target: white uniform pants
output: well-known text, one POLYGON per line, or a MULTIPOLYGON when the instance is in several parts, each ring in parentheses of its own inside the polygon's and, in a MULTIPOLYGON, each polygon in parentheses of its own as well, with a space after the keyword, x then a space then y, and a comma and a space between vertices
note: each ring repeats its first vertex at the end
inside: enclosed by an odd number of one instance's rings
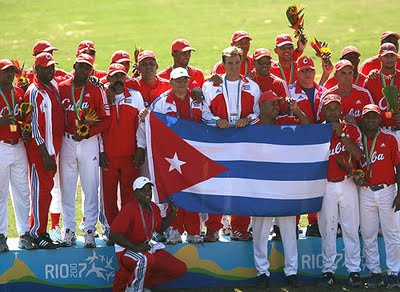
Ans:
MULTIPOLYGON (((268 258, 268 241, 273 217, 252 217, 253 242, 254 258, 255 266, 258 272, 258 276, 262 274, 270 275, 269 269, 270 265, 268 258)), ((287 217, 275 217, 275 219, 280 228, 284 250, 285 260, 285 266, 284 271, 286 276, 297 275, 298 265, 297 237, 296 234, 296 216, 289 216, 287 217)))
POLYGON ((328 272, 335 273, 337 266, 335 261, 337 253, 336 248, 336 237, 338 224, 338 220, 340 220, 343 235, 343 239, 345 250, 345 265, 349 273, 352 272, 361 272, 360 266, 361 262, 359 234, 358 235, 359 225, 359 206, 357 189, 352 179, 346 179, 341 182, 327 182, 321 210, 318 214, 318 222, 322 240, 322 248, 323 264, 322 273, 328 272))
POLYGON ((8 202, 9 186, 11 186, 12 201, 16 220, 17 234, 22 235, 30 230, 29 221, 30 200, 28 176, 28 162, 25 147, 23 142, 13 145, 0 142, 0 234, 7 235, 8 225, 8 202))
POLYGON ((63 223, 65 228, 75 232, 76 228, 75 211, 76 213, 76 195, 78 175, 79 175, 83 194, 83 199, 85 223, 84 231, 94 230, 97 222, 99 209, 98 210, 99 164, 99 146, 97 136, 77 142, 67 137, 63 137, 62 145, 60 153, 60 182, 62 197, 62 209, 63 223))
POLYGON ((379 222, 381 225, 385 244, 386 260, 386 265, 388 269, 388 274, 398 274, 400 270, 400 240, 399 217, 399 212, 394 212, 394 208, 392 208, 393 201, 397 194, 397 186, 394 184, 377 191, 373 191, 368 187, 360 187, 360 218, 361 232, 363 240, 363 252, 365 256, 367 268, 373 273, 381 273, 378 245, 378 234, 379 222))
POLYGON ((60 177, 59 171, 60 167, 59 162, 59 156, 57 159, 57 166, 58 168, 56 173, 54 177, 54 184, 53 188, 51 192, 52 198, 50 206, 49 212, 53 214, 60 214, 61 212, 61 198, 60 179, 59 175, 60 177))

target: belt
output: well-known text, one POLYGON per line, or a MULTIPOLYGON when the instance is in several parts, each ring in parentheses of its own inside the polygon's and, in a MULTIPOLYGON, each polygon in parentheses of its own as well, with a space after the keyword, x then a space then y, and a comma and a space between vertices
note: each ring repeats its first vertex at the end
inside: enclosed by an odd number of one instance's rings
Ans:
POLYGON ((19 139, 15 139, 11 140, 0 140, 0 142, 7 144, 14 145, 18 144, 21 140, 19 139))
POLYGON ((68 138, 69 139, 73 139, 73 135, 72 134, 64 133, 64 137, 68 138))
POLYGON ((380 184, 382 185, 370 186, 369 187, 370 189, 375 192, 376 191, 378 191, 385 188, 386 187, 391 186, 386 184, 380 184))
POLYGON ((393 126, 384 126, 380 128, 384 129, 389 130, 393 132, 399 131, 400 129, 399 127, 393 126))
POLYGON ((331 178, 327 179, 328 182, 332 182, 337 183, 335 182, 340 182, 344 181, 347 177, 348 176, 343 176, 341 177, 331 178))

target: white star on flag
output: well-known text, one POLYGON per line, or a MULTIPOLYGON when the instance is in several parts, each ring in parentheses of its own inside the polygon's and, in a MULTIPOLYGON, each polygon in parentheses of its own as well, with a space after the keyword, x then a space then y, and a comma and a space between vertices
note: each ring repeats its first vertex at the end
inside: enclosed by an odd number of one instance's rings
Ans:
POLYGON ((181 166, 187 163, 183 161, 180 161, 178 157, 176 152, 175 151, 173 158, 164 158, 170 163, 169 172, 170 172, 175 169, 176 170, 181 174, 182 174, 181 166))

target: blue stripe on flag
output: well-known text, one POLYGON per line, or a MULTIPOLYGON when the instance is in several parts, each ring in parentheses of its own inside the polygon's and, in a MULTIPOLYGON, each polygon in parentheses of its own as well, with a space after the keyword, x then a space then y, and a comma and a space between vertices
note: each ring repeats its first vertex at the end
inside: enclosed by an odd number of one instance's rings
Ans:
POLYGON ((242 128, 238 131, 236 128, 222 129, 201 124, 196 124, 190 121, 156 113, 152 113, 181 137, 186 140, 191 140, 209 143, 230 143, 245 142, 260 143, 282 145, 310 145, 330 142, 331 138, 332 129, 330 124, 320 124, 283 126, 269 125, 255 125, 242 128), (260 135, 260 128, 263 128, 264 135, 260 135))
POLYGON ((325 179, 327 175, 328 161, 309 163, 281 163, 263 162, 241 161, 215 161, 229 169, 225 172, 224 172, 217 176, 221 178, 225 177, 238 178, 281 181, 304 181, 325 179))
POLYGON ((184 208, 189 211, 206 212, 213 214, 226 214, 226 210, 232 210, 234 215, 242 216, 251 214, 253 216, 264 216, 268 213, 268 217, 281 216, 294 216, 300 214, 305 214, 317 212, 321 209, 322 201, 323 197, 322 196, 316 198, 297 200, 262 199, 258 198, 224 196, 208 195, 201 195, 184 192, 181 192, 171 195, 176 205, 184 208))

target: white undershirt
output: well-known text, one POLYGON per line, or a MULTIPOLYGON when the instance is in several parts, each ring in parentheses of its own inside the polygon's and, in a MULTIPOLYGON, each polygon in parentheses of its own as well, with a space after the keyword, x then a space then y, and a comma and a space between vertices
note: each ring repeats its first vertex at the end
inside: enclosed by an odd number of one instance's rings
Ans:
POLYGON ((238 87, 240 80, 232 81, 226 80, 226 84, 227 86, 226 91, 227 89, 227 94, 229 106, 229 110, 231 114, 235 114, 237 117, 238 113, 238 96, 239 92, 238 91, 238 87))

